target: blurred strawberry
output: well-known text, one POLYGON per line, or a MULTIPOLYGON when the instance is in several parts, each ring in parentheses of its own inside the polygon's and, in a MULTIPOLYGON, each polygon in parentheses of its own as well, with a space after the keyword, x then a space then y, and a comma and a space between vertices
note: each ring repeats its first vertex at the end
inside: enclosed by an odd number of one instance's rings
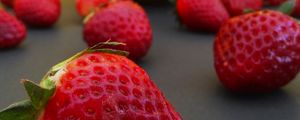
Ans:
POLYGON ((152 43, 152 31, 147 15, 142 7, 135 3, 131 1, 120 1, 118 2, 110 2, 105 6, 101 7, 100 10, 96 11, 87 21, 84 27, 84 38, 86 42, 89 46, 93 46, 100 42, 104 42, 110 39, 110 40, 118 42, 122 42, 126 44, 126 46, 121 46, 114 49, 118 49, 130 52, 129 58, 136 60, 141 58, 146 55, 150 48, 152 43))
POLYGON ((76 9, 80 16, 86 16, 93 11, 95 10, 93 9, 97 9, 95 8, 102 6, 99 4, 105 4, 110 0, 76 0, 76 9))
POLYGON ((14 47, 23 42, 26 36, 26 29, 24 25, 17 19, 13 16, 8 13, 4 10, 0 8, 0 48, 9 48, 14 47))
POLYGON ((13 5, 14 0, 0 0, 2 4, 6 5, 4 6, 12 7, 13 5))
POLYGON ((217 32, 221 25, 229 19, 229 15, 225 8, 220 0, 177 0, 177 11, 180 22, 184 25, 189 29, 199 31, 197 30, 212 32, 217 32))
POLYGON ((243 2, 242 2, 239 0, 222 0, 222 1, 230 15, 233 16, 242 15, 245 11, 246 10, 248 9, 253 10, 258 10, 262 8, 263 2, 262 0, 243 0, 243 2))
POLYGON ((14 12, 15 12, 17 17, 21 20, 28 25, 36 27, 48 27, 53 25, 59 18, 61 12, 61 8, 60 1, 58 0, 15 0, 14 7, 14 12))
MULTIPOLYGON (((99 7, 101 7, 101 5, 103 5, 107 4, 110 0, 76 0, 76 7, 77 11, 79 14, 79 15, 84 17, 85 16, 86 16, 93 11, 99 7)), ((114 0, 117 1, 127 1, 125 0, 114 0)))

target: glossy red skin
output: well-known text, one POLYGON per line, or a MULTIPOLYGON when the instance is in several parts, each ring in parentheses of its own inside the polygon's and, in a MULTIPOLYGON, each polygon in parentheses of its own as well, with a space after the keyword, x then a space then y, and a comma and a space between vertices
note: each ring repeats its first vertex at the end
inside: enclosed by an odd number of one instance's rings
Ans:
POLYGON ((296 20, 288 16, 278 12, 272 11, 260 11, 257 12, 230 19, 227 23, 223 25, 214 42, 214 56, 215 68, 219 78, 225 87, 234 92, 249 93, 255 93, 270 92, 279 88, 289 83, 297 74, 300 68, 300 28, 298 25, 296 20))
POLYGON ((176 7, 177 5, 177 11, 180 22, 185 25, 188 29, 195 31, 199 31, 216 32, 218 31, 221 25, 229 19, 229 15, 226 10, 221 1, 217 0, 177 0, 176 7))
POLYGON ((2 4, 6 5, 4 6, 12 7, 13 5, 14 0, 0 0, 2 4))
POLYGON ((14 11, 16 14, 16 16, 26 24, 30 26, 37 27, 49 27, 56 23, 58 20, 60 16, 61 12, 61 8, 60 1, 58 0, 15 0, 14 7, 14 11))
POLYGON ((145 56, 149 50, 152 44, 152 30, 149 21, 145 12, 139 5, 134 3, 130 1, 120 1, 122 2, 112 3, 107 6, 96 12, 94 16, 85 24, 83 33, 85 42, 90 46, 94 46, 96 44, 100 42, 105 42, 108 40, 125 43, 127 46, 114 47, 114 49, 118 49, 130 52, 129 58, 133 60, 138 60, 145 56))
POLYGON ((63 74, 58 85, 57 85, 55 93, 46 106, 44 113, 40 120, 181 120, 180 116, 166 99, 161 92, 151 80, 145 71, 127 58, 122 56, 105 53, 87 53, 67 65, 67 72, 63 74))
POLYGON ((285 2, 286 1, 288 0, 265 0, 268 4, 274 6, 278 6, 285 2))
POLYGON ((242 0, 222 0, 223 3, 227 10, 231 16, 236 16, 244 14, 244 10, 248 9, 255 10, 259 10, 261 9, 263 4, 263 0, 243 0, 243 2, 240 1, 242 0))
MULTIPOLYGON (((76 0, 76 9, 79 15, 83 17, 88 15, 89 14, 93 11, 96 10, 102 5, 108 4, 109 0, 76 0)), ((127 1, 125 0, 117 0, 120 1, 127 1)))
POLYGON ((9 48, 14 47, 18 45, 22 42, 23 42, 26 37, 27 32, 25 26, 17 19, 13 16, 8 13, 2 9, 0 9, 0 47, 1 49, 5 48, 9 48))

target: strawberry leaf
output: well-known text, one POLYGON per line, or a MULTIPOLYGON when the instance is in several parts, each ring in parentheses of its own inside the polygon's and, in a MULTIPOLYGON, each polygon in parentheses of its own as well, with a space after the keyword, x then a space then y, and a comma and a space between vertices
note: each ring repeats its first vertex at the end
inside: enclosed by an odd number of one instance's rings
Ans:
POLYGON ((125 43, 117 42, 111 42, 111 40, 109 40, 105 42, 101 42, 93 46, 92 47, 87 49, 86 52, 103 52, 107 53, 116 54, 123 56, 128 56, 129 54, 129 52, 120 50, 113 49, 107 48, 104 47, 113 46, 123 46, 127 45, 125 43))
POLYGON ((40 86, 36 84, 31 81, 27 80, 23 80, 22 83, 23 83, 32 103, 32 105, 35 109, 39 110, 43 109, 43 108, 47 103, 49 99, 52 95, 54 91, 54 88, 50 89, 43 88, 40 86))
POLYGON ((49 72, 43 79, 46 79, 50 76, 56 75, 54 74, 61 69, 68 63, 82 55, 86 50, 85 50, 83 51, 82 51, 78 53, 70 58, 58 64, 51 68, 51 70, 49 72))
POLYGON ((247 8, 243 10, 243 13, 247 14, 250 13, 254 12, 256 10, 254 10, 250 8, 247 8))
POLYGON ((40 86, 46 89, 50 89, 51 90, 56 88, 54 87, 56 87, 54 82, 48 77, 44 79, 40 82, 40 86))
POLYGON ((27 100, 23 101, 13 104, 9 106, 5 109, 0 112, 0 120, 35 120, 37 117, 38 112, 32 105, 30 100, 27 100))
POLYGON ((105 42, 101 42, 87 49, 90 50, 97 49, 101 49, 106 46, 118 46, 123 45, 121 46, 126 46, 126 44, 125 43, 117 42, 111 42, 111 40, 109 40, 105 42))
POLYGON ((103 52, 108 53, 115 54, 123 56, 128 56, 129 54, 129 52, 119 50, 104 48, 100 49, 92 50, 88 50, 88 52, 103 52))
POLYGON ((296 1, 294 0, 289 0, 285 2, 279 7, 279 9, 278 10, 286 14, 290 15, 293 11, 295 7, 296 2, 295 4, 296 1))
MULTIPOLYGON (((49 76, 51 76, 55 75, 55 73, 64 67, 65 67, 66 64, 79 57, 86 52, 104 52, 116 54, 126 56, 130 55, 129 54, 129 53, 125 51, 111 49, 107 49, 104 47, 111 46, 117 46, 121 45, 125 46, 126 44, 119 42, 111 42, 111 40, 109 40, 105 42, 101 42, 93 46, 78 53, 70 58, 66 60, 61 62, 53 67, 51 69, 44 77, 42 81, 43 83, 46 78, 47 80, 49 76)), ((44 85, 43 87, 45 87, 44 85)))
POLYGON ((95 15, 95 11, 90 12, 83 20, 84 25, 85 24, 95 15))

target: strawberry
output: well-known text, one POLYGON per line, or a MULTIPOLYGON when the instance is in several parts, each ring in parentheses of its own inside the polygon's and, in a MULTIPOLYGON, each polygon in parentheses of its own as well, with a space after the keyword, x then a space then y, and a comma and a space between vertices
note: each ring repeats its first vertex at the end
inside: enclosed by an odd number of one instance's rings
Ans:
POLYGON ((53 67, 50 71, 44 78, 39 86, 27 80, 23 81, 24 84, 31 99, 8 108, 1 112, 0 113, 0 120, 18 120, 21 118, 28 118, 23 120, 52 120, 182 120, 180 116, 166 99, 161 92, 151 80, 145 71, 133 62, 125 57, 115 54, 110 54, 121 52, 109 49, 91 48, 78 54, 67 60, 53 67), (13 114, 15 116, 9 116, 13 114))
POLYGON ((272 6, 278 6, 287 1, 288 0, 265 0, 266 3, 272 6))
MULTIPOLYGON (((76 0, 76 9, 79 15, 84 17, 85 16, 86 16, 93 11, 96 10, 103 5, 107 4, 110 1, 108 0, 76 0)), ((126 1, 124 0, 114 0, 117 1, 126 1)))
POLYGON ((0 0, 1 2, 2 3, 7 6, 10 7, 14 6, 13 5, 14 0, 0 0))
POLYGON ((13 16, 8 13, 4 10, 0 8, 0 48, 9 48, 14 47, 23 42, 26 36, 26 29, 24 25, 17 19, 13 16))
POLYGON ((31 26, 36 27, 49 27, 53 25, 59 18, 61 10, 60 1, 58 0, 15 0, 14 7, 14 12, 15 12, 17 17, 25 23, 31 26))
POLYGON ((80 16, 84 16, 82 17, 86 16, 97 8, 101 6, 100 4, 104 4, 108 3, 109 0, 76 0, 76 9, 80 16))
POLYGON ((220 0, 177 0, 176 4, 178 16, 181 23, 191 30, 198 30, 212 32, 216 32, 225 21, 229 19, 229 15, 220 0))
POLYGON ((222 26, 214 42, 214 56, 215 68, 219 78, 226 88, 234 92, 249 93, 253 93, 270 92, 279 88, 289 83, 297 74, 300 68, 300 27, 295 19, 292 18, 279 12, 269 10, 265 10, 232 18, 222 26))
POLYGON ((232 16, 242 15, 243 14, 245 10, 249 9, 254 10, 258 10, 262 8, 263 1, 261 0, 245 0, 242 2, 239 0, 222 0, 222 1, 224 5, 227 9, 227 10, 230 14, 232 16))
POLYGON ((130 1, 122 1, 118 2, 111 2, 94 13, 92 17, 89 18, 85 24, 83 34, 84 34, 84 38, 86 42, 90 47, 100 42, 104 42, 110 39, 117 42, 122 42, 126 44, 126 46, 114 47, 117 49, 127 51, 130 53, 129 58, 136 60, 141 58, 146 55, 150 48, 152 43, 152 30, 147 16, 142 7, 137 4, 130 1))

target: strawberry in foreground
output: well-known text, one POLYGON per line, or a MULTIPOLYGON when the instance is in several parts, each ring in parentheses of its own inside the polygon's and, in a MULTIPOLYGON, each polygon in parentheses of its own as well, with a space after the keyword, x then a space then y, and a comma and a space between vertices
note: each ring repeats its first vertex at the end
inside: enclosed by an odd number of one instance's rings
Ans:
POLYGON ((2 4, 6 5, 4 6, 12 7, 13 5, 14 0, 0 0, 2 4))
MULTIPOLYGON (((76 8, 79 15, 85 17, 83 16, 87 16, 87 15, 95 10, 96 10, 103 5, 107 4, 107 3, 112 0, 76 0, 76 8)), ((117 1, 126 1, 124 0, 114 0, 117 1)))
POLYGON ((196 31, 200 31, 217 32, 222 24, 228 20, 229 19, 229 15, 225 8, 221 2, 220 0, 177 0, 177 11, 180 22, 188 28, 188 29, 196 31))
POLYGON ((27 80, 23 81, 23 83, 29 95, 30 99, 17 104, 12 105, 0 113, 0 119, 3 120, 181 120, 180 116, 166 99, 161 92, 151 80, 145 71, 127 58, 116 54, 124 55, 124 52, 111 49, 101 48, 101 47, 109 45, 121 45, 119 43, 108 42, 86 50, 55 66, 51 70, 42 80, 40 86, 33 83, 27 80))
POLYGON ((4 10, 5 9, 0 8, 0 47, 1 49, 5 48, 9 48, 14 47, 18 45, 22 42, 23 42, 26 36, 27 32, 25 26, 17 19, 4 10))
POLYGON ((227 10, 231 16, 235 16, 244 14, 245 10, 260 10, 262 8, 263 2, 262 0, 243 0, 241 3, 241 0, 222 0, 223 3, 227 10))
POLYGON ((122 46, 114 47, 116 49, 127 51, 130 53, 129 58, 133 60, 137 60, 141 58, 146 55, 150 48, 152 43, 152 30, 149 21, 145 12, 142 7, 135 3, 131 1, 118 1, 120 2, 110 1, 107 5, 103 6, 93 14, 90 15, 86 21, 83 32, 85 41, 89 46, 93 46, 100 42, 104 42, 108 39, 115 40, 113 41, 119 42, 126 43, 126 46, 122 46))
POLYGON ((14 7, 14 11, 17 17, 21 20, 26 24, 30 26, 37 27, 49 27, 56 23, 59 18, 61 11, 61 9, 60 0, 15 0, 14 7))
POLYGON ((289 83, 298 74, 300 67, 300 28, 295 19, 276 11, 264 10, 232 18, 222 26, 214 42, 214 56, 215 68, 219 78, 226 88, 234 92, 249 93, 253 93, 270 92, 279 88, 289 83))

